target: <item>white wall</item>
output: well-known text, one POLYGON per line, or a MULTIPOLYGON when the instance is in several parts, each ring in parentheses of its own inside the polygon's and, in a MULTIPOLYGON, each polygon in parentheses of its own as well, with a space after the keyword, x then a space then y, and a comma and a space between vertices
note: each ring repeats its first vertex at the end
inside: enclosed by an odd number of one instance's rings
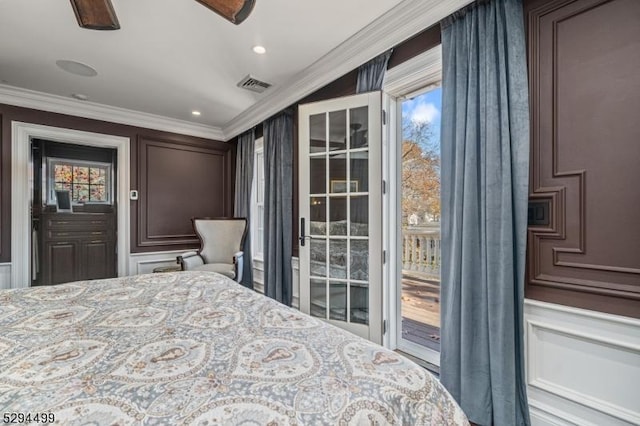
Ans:
POLYGON ((595 426, 640 424, 640 320, 530 300, 525 301, 525 333, 527 381, 529 400, 533 425, 566 425, 595 426))

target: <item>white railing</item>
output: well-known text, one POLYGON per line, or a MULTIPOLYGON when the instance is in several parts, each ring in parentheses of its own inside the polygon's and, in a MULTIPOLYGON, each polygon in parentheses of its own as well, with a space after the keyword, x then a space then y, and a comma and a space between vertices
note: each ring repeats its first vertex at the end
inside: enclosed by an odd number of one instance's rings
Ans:
POLYGON ((431 225, 403 227, 402 231, 403 243, 403 270, 419 272, 438 278, 440 274, 441 256, 441 249, 440 230, 439 223, 431 225))

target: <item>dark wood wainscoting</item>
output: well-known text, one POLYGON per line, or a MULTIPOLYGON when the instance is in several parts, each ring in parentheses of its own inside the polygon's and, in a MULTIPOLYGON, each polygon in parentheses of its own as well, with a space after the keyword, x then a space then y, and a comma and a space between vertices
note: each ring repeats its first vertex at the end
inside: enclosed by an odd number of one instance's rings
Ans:
POLYGON ((230 193, 232 179, 228 146, 224 144, 202 144, 194 145, 180 144, 144 137, 138 139, 138 162, 139 206, 137 240, 137 247, 176 246, 198 246, 198 239, 192 228, 191 217, 223 217, 232 209, 230 193))
POLYGON ((530 226, 528 236, 528 259, 526 296, 535 299, 640 318, 640 154, 640 81, 638 74, 640 67, 640 3, 636 0, 610 0, 544 1, 538 0, 525 3, 528 26, 529 61, 532 128, 530 200, 550 203, 548 225, 530 226))

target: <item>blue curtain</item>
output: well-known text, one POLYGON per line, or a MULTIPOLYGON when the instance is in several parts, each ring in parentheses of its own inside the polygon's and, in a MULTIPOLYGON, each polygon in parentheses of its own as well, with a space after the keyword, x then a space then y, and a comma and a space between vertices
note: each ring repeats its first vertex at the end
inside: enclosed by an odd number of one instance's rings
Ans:
MULTIPOLYGON (((255 132, 251 129, 238 137, 236 148, 235 196, 234 203, 234 217, 246 217, 248 226, 250 226, 251 222, 250 212, 251 208, 251 194, 253 177, 255 132)), ((251 246, 251 233, 247 232, 243 248, 243 267, 242 284, 246 287, 253 288, 253 273, 251 246)))
POLYGON ((264 132, 263 136, 265 161, 265 196, 264 201, 265 215, 264 244, 265 289, 265 295, 291 307, 292 293, 292 221, 293 137, 293 115, 291 111, 288 110, 264 122, 263 126, 264 132))
POLYGON ((442 148, 442 211, 441 380, 472 421, 480 425, 530 425, 524 376, 523 339, 523 303, 529 161, 529 123, 527 75, 522 6, 520 0, 492 0, 472 5, 448 18, 442 24, 443 71, 441 144, 442 148))
POLYGON ((356 93, 362 93, 372 91, 381 90, 383 86, 384 78, 389 60, 393 50, 389 50, 360 66, 358 70, 356 93))

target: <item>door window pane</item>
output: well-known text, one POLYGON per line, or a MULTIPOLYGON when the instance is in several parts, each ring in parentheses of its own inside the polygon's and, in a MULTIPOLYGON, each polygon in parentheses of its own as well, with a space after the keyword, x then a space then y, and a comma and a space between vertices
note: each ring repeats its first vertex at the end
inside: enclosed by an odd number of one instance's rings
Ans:
POLYGON ((346 321, 347 317, 347 283, 331 281, 329 283, 330 290, 329 313, 329 318, 335 320, 346 321))
POLYGON ((369 255, 369 240, 351 240, 350 263, 350 278, 355 280, 368 281, 369 277, 369 267, 368 263, 369 255))
POLYGON ((369 303, 368 284, 352 283, 350 285, 350 321, 353 323, 368 324, 368 314, 369 316, 368 307, 369 303))
POLYGON ((311 304, 310 313, 312 316, 321 318, 326 319, 326 283, 324 280, 312 279, 310 281, 310 292, 311 304))
POLYGON ((351 188, 352 192, 368 192, 369 188, 368 187, 368 150, 363 152, 355 152, 350 154, 350 162, 351 188))
POLYGON ((89 178, 89 183, 93 185, 103 185, 105 184, 106 174, 106 170, 103 168, 90 167, 90 171, 89 178))
POLYGON ((309 245, 310 243, 310 274, 313 276, 322 277, 326 277, 326 240, 318 238, 319 239, 311 239, 309 245))
POLYGON ((89 168, 87 167, 73 167, 73 176, 74 182, 79 183, 89 183, 89 168))
POLYGON ((347 193, 347 181, 346 158, 346 154, 334 154, 329 156, 330 187, 330 193, 347 193))
POLYGON ((311 197, 310 204, 310 216, 309 233, 312 235, 326 235, 326 197, 311 197))
POLYGON ((368 223, 369 219, 368 210, 368 196, 353 196, 350 201, 351 205, 351 214, 350 231, 352 236, 368 236, 368 223))
POLYGON ((347 197, 331 197, 330 200, 329 235, 336 236, 343 235, 347 235, 347 197))
POLYGON ((326 192, 326 162, 325 155, 321 157, 310 157, 310 194, 321 194, 326 192))
POLYGON ((350 148, 352 149, 366 147, 368 146, 368 107, 358 107, 350 110, 350 118, 351 144, 350 148))
POLYGON ((313 115, 309 117, 310 131, 310 153, 321 152, 326 152, 326 114, 321 114, 313 115))
POLYGON ((73 201, 80 202, 85 202, 89 201, 89 185, 87 184, 77 184, 73 185, 73 201))
POLYGON ((329 249, 329 256, 330 278, 336 278, 347 279, 347 259, 348 255, 347 250, 347 240, 330 240, 329 249))
POLYGON ((54 167, 54 178, 55 182, 64 183, 72 183, 73 179, 72 169, 71 165, 57 164, 54 167))
POLYGON ((72 190, 72 185, 70 184, 64 183, 60 183, 56 182, 55 185, 55 190, 66 190, 71 192, 72 190))
POLYGON ((347 134, 346 129, 346 110, 341 110, 339 111, 334 111, 329 113, 329 151, 344 150, 347 148, 346 143, 346 138, 347 134))

